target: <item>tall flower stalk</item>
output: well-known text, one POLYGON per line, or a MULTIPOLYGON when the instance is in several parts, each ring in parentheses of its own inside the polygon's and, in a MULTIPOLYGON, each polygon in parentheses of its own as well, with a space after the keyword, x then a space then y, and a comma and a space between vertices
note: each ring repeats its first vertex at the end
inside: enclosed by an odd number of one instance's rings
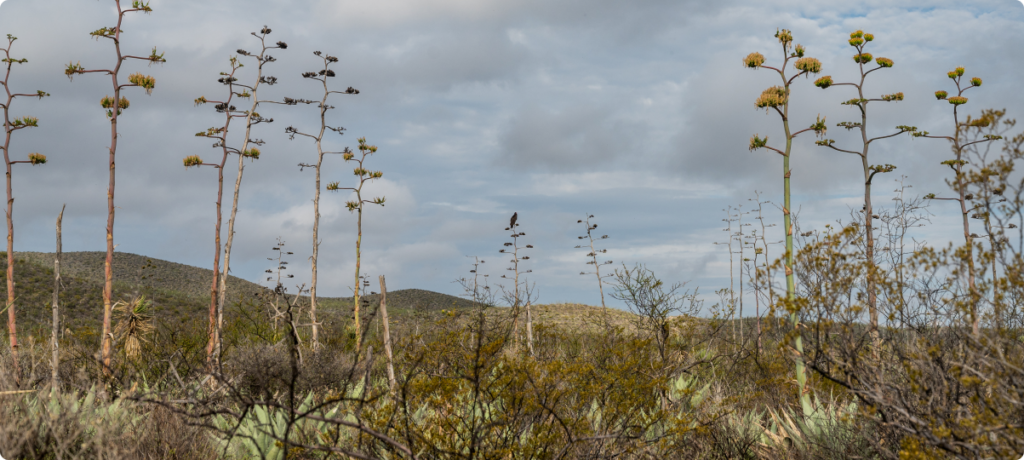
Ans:
MULTIPOLYGON (((323 70, 302 73, 302 77, 320 82, 323 88, 322 98, 318 104, 320 115, 320 128, 316 135, 301 132, 290 126, 286 130, 292 140, 297 135, 307 137, 315 141, 317 152, 317 162, 313 164, 299 163, 300 168, 310 167, 314 169, 315 175, 314 214, 311 268, 310 305, 310 316, 312 331, 311 344, 315 351, 319 349, 319 324, 317 318, 317 296, 318 250, 320 243, 318 232, 320 215, 319 208, 319 202, 321 190, 321 169, 324 157, 328 154, 352 154, 351 150, 346 147, 343 151, 337 152, 324 151, 322 142, 326 130, 330 130, 340 135, 344 134, 345 128, 340 126, 334 127, 326 125, 326 111, 335 108, 327 104, 328 97, 332 94, 359 94, 358 90, 348 86, 347 91, 330 91, 326 79, 337 75, 328 67, 332 64, 338 62, 338 58, 330 55, 324 55, 320 50, 312 53, 323 60, 323 70)), ((301 100, 297 101, 309 104, 316 101, 301 100)))
POLYGON ((122 89, 130 87, 142 87, 149 95, 155 87, 155 78, 139 73, 129 74, 128 83, 122 83, 119 78, 122 64, 127 60, 132 59, 146 61, 150 64, 166 62, 162 53, 158 54, 155 47, 149 56, 123 55, 121 48, 122 25, 126 14, 138 12, 149 13, 153 11, 148 2, 133 0, 131 8, 122 8, 122 0, 114 0, 117 13, 117 24, 113 27, 104 27, 89 33, 98 40, 102 38, 111 40, 114 46, 116 61, 113 69, 86 69, 79 63, 69 63, 65 69, 65 75, 72 80, 74 76, 89 73, 97 73, 109 75, 112 83, 113 97, 105 96, 101 99, 101 105, 110 121, 110 145, 108 151, 108 165, 109 175, 107 199, 108 211, 106 231, 106 255, 104 265, 103 310, 101 358, 106 373, 110 373, 112 336, 111 326, 112 290, 113 281, 112 270, 113 251, 115 246, 113 236, 115 213, 115 161, 118 137, 117 123, 120 114, 130 106, 129 100, 121 95, 122 89))
POLYGON ((208 362, 214 362, 219 340, 218 304, 219 270, 221 247, 222 205, 223 195, 224 169, 227 161, 231 153, 254 159, 258 158, 260 153, 256 147, 241 151, 228 146, 227 142, 231 121, 235 118, 245 118, 249 116, 248 112, 238 110, 233 104, 235 98, 248 98, 253 97, 246 88, 237 90, 234 86, 236 72, 242 65, 236 57, 230 57, 230 72, 221 72, 218 82, 228 87, 228 95, 223 101, 209 100, 203 95, 194 101, 197 106, 212 103, 217 112, 225 115, 223 126, 210 128, 196 134, 196 137, 203 137, 216 140, 212 147, 221 149, 222 156, 219 163, 205 163, 198 155, 192 155, 183 159, 184 168, 207 166, 215 168, 218 173, 218 184, 216 206, 215 235, 215 245, 208 324, 208 343, 206 349, 208 362))
MULTIPOLYGON (((245 121, 246 125, 244 136, 239 152, 257 152, 255 157, 251 155, 247 158, 254 159, 258 157, 258 149, 249 145, 261 146, 265 143, 261 140, 250 138, 253 126, 264 122, 269 123, 273 122, 272 118, 263 118, 256 110, 260 102, 272 102, 258 100, 258 89, 261 84, 273 85, 278 81, 275 77, 263 75, 263 65, 277 60, 266 52, 271 49, 287 49, 287 43, 279 41, 273 46, 267 46, 266 38, 271 32, 270 27, 264 26, 259 33, 250 33, 261 41, 261 50, 259 54, 254 54, 241 49, 237 50, 238 56, 252 58, 257 61, 257 74, 253 85, 244 85, 234 81, 233 85, 248 90, 251 94, 252 105, 246 113, 245 121)), ((217 320, 218 340, 215 355, 219 355, 219 338, 223 323, 223 313, 226 300, 227 281, 230 270, 230 259, 234 234, 234 228, 238 207, 241 183, 243 176, 245 155, 239 155, 236 180, 234 187, 231 213, 228 221, 227 236, 224 251, 224 261, 219 283, 217 307, 217 320)))
MULTIPOLYGON (((579 240, 588 239, 590 252, 585 255, 590 260, 585 263, 594 266, 594 272, 589 272, 581 271, 579 275, 584 275, 593 274, 597 277, 601 299, 604 319, 606 328, 608 326, 607 309, 603 292, 604 278, 612 276, 611 274, 603 276, 600 273, 600 266, 614 263, 610 260, 601 262, 597 259, 598 254, 606 254, 608 249, 599 249, 595 248, 594 243, 595 238, 593 231, 597 229, 597 224, 591 224, 589 220, 595 217, 587 213, 587 218, 576 221, 586 226, 586 235, 577 237, 579 240)), ((596 239, 602 240, 609 239, 608 235, 602 235, 596 239)), ((574 248, 582 248, 582 245, 578 245, 574 248)))
POLYGON ((864 184, 864 203, 863 208, 865 232, 865 256, 868 272, 866 282, 866 288, 869 316, 869 332, 875 346, 875 353, 880 343, 878 332, 877 287, 878 268, 875 259, 874 213, 871 196, 872 181, 876 174, 892 172, 896 167, 890 164, 871 165, 869 161, 869 148, 873 142, 908 132, 914 132, 916 128, 908 126, 896 126, 896 132, 870 139, 867 134, 868 103, 873 102, 888 102, 901 101, 905 98, 902 92, 882 95, 878 98, 866 98, 864 92, 866 75, 881 69, 891 68, 894 64, 891 59, 883 57, 874 58, 876 66, 866 70, 865 66, 872 62, 872 55, 864 51, 867 43, 873 41, 874 35, 858 30, 850 34, 849 45, 857 49, 853 59, 857 64, 860 75, 859 82, 834 83, 831 76, 824 76, 815 81, 815 85, 823 89, 833 86, 851 86, 857 89, 857 97, 843 102, 844 105, 857 107, 860 113, 860 122, 841 122, 836 125, 849 130, 859 129, 861 140, 860 150, 843 149, 834 146, 834 140, 828 139, 817 141, 817 145, 828 147, 836 151, 856 155, 861 161, 864 184))
POLYGON ((799 44, 793 45, 793 37, 789 30, 783 29, 774 34, 782 48, 784 59, 782 65, 778 68, 763 65, 766 57, 759 53, 750 53, 743 61, 745 67, 756 69, 765 68, 777 72, 782 81, 782 86, 773 86, 763 91, 755 103, 756 108, 768 111, 775 110, 782 120, 785 134, 785 148, 779 149, 768 145, 768 137, 761 138, 756 134, 751 138, 749 147, 750 151, 766 148, 783 156, 783 178, 784 192, 783 213, 786 247, 784 258, 784 265, 786 280, 786 300, 794 330, 796 354, 795 370, 801 404, 805 414, 810 414, 812 410, 809 393, 805 392, 806 382, 802 338, 799 331, 799 318, 795 303, 794 255, 793 238, 794 229, 791 217, 791 170, 790 163, 793 139, 802 133, 809 131, 822 135, 827 131, 825 120, 820 118, 808 128, 793 133, 790 128, 789 112, 791 91, 790 86, 797 77, 810 74, 817 74, 821 69, 820 61, 811 57, 805 57, 805 48, 799 44), (795 60, 793 66, 798 72, 789 78, 786 73, 786 68, 791 60, 795 60))
POLYGON ((349 211, 357 213, 357 228, 354 297, 354 323, 357 353, 361 350, 362 336, 362 330, 359 316, 361 279, 360 278, 361 256, 362 222, 364 204, 374 204, 383 206, 385 202, 385 197, 377 197, 368 200, 362 198, 362 189, 366 182, 381 178, 383 174, 381 171, 371 171, 364 168, 364 163, 368 156, 376 152, 378 147, 366 143, 366 139, 363 137, 358 139, 359 156, 356 160, 356 155, 351 152, 342 154, 345 161, 355 161, 358 165, 352 172, 359 180, 357 187, 341 187, 339 182, 329 183, 326 188, 330 191, 350 190, 356 195, 356 199, 348 201, 346 205, 349 211))
POLYGON ((953 136, 934 136, 926 131, 914 131, 911 136, 948 140, 952 145, 953 159, 942 161, 941 164, 948 166, 954 173, 953 181, 946 181, 958 196, 954 197, 938 197, 933 193, 926 195, 925 199, 952 201, 959 202, 962 218, 963 233, 965 241, 963 260, 967 263, 969 298, 969 312, 973 335, 978 336, 980 329, 978 307, 982 297, 976 284, 976 270, 974 258, 974 239, 980 237, 971 232, 969 219, 971 213, 984 206, 984 203, 974 204, 974 196, 968 192, 969 181, 968 172, 964 169, 969 163, 964 157, 965 149, 973 145, 1001 139, 999 135, 988 134, 977 140, 962 143, 965 132, 972 128, 987 127, 991 122, 991 117, 980 117, 972 120, 969 115, 965 121, 960 121, 958 107, 967 103, 968 99, 962 95, 968 90, 982 85, 982 78, 974 77, 967 81, 962 80, 965 72, 964 67, 958 67, 947 73, 947 77, 953 80, 957 89, 957 96, 951 96, 945 91, 936 91, 935 95, 938 100, 944 100, 952 105, 955 131, 953 136))
POLYGON ((506 231, 512 231, 511 237, 513 241, 503 243, 504 249, 499 250, 499 253, 511 255, 510 266, 505 270, 513 272, 513 276, 502 275, 501 278, 513 281, 511 291, 502 286, 503 298, 510 306, 512 311, 513 325, 513 336, 518 342, 518 322, 522 309, 525 309, 527 344, 530 356, 534 356, 531 307, 533 294, 525 275, 532 272, 532 270, 521 270, 520 264, 531 258, 526 255, 520 255, 520 251, 535 248, 530 244, 520 247, 517 240, 526 234, 518 230, 518 214, 516 211, 511 218, 509 227, 505 228, 506 231), (519 283, 522 274, 524 281, 519 283))
POLYGON ((20 372, 18 360, 18 345, 17 338, 14 273, 14 248, 13 207, 14 199, 12 189, 12 165, 22 163, 34 165, 46 163, 46 156, 38 153, 29 153, 26 160, 16 160, 12 161, 10 151, 12 136, 15 132, 23 129, 38 127, 38 119, 30 116, 24 116, 12 119, 10 112, 13 101, 19 97, 36 97, 40 99, 50 95, 42 91, 34 93, 12 93, 9 83, 12 70, 14 65, 28 63, 27 59, 11 58, 10 51, 17 37, 7 34, 7 47, 0 50, 4 52, 4 57, 1 61, 5 68, 4 78, 0 83, 4 88, 6 98, 0 106, 3 110, 4 131, 5 135, 2 148, 6 167, 6 183, 7 203, 6 212, 7 234, 7 265, 6 276, 7 298, 5 307, 7 312, 9 341, 14 371, 16 378, 20 378, 20 372))

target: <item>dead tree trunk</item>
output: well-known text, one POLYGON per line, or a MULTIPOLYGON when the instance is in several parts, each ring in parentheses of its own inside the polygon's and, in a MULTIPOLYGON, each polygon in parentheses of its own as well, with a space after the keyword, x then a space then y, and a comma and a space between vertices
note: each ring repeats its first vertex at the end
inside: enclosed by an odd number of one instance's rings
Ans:
POLYGON ((386 305, 386 285, 384 275, 380 275, 379 278, 381 292, 380 303, 384 333, 384 347, 387 360, 387 368, 390 390, 394 393, 396 386, 396 380, 394 372, 391 338, 389 328, 389 322, 386 305))
POLYGON ((61 234, 62 218, 65 206, 63 206, 56 222, 56 250, 54 271, 55 275, 52 302, 52 310, 51 349, 52 353, 51 374, 51 388, 59 388, 59 344, 58 340, 59 328, 59 312, 58 308, 59 304, 59 291, 61 283, 60 268, 60 262, 62 254, 62 245, 61 234))

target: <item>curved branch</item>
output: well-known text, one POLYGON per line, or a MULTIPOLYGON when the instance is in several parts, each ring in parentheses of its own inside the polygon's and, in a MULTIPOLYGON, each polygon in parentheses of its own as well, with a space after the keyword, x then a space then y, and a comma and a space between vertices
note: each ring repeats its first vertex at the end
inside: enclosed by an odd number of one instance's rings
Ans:
POLYGON ((968 146, 984 142, 990 142, 998 139, 983 139, 981 140, 975 141, 962 145, 961 148, 964 148, 968 146))
POLYGON ((809 72, 805 71, 807 70, 803 71, 800 72, 792 77, 786 82, 787 86, 793 82, 796 78, 809 72))
POLYGON ((827 147, 840 152, 852 154, 860 156, 863 156, 863 153, 861 152, 852 151, 838 148, 831 145, 826 145, 826 147, 827 147))
POLYGON ((865 76, 877 70, 884 68, 885 67, 879 66, 864 73, 864 77, 865 76))
POLYGON ((906 132, 908 132, 907 131, 899 131, 899 132, 888 135, 873 138, 868 140, 866 143, 869 144, 874 141, 877 140, 893 137, 906 132))

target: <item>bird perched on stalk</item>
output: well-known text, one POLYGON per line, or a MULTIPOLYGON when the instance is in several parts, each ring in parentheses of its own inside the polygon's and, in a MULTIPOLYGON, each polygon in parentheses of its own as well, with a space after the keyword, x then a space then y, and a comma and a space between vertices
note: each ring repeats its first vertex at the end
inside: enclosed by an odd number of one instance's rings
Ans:
POLYGON ((514 232, 514 228, 517 220, 517 212, 514 212, 513 216, 512 216, 510 221, 510 225, 509 229, 513 230, 514 232))

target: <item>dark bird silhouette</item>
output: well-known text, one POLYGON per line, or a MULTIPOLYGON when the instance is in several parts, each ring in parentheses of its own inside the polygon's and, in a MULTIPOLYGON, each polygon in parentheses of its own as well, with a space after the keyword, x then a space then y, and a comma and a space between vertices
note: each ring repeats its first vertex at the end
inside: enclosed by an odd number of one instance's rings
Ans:
POLYGON ((511 218, 510 225, 510 229, 514 230, 515 225, 517 220, 517 212, 514 212, 513 216, 511 218))

